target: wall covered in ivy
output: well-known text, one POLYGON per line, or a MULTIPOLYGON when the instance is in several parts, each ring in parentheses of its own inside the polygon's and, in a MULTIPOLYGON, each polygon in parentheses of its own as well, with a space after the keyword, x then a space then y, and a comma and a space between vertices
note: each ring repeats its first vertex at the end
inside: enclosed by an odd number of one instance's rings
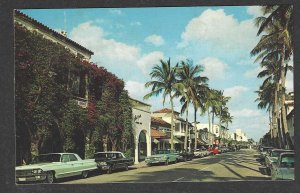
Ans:
POLYGON ((17 165, 30 162, 34 156, 41 153, 62 152, 73 152, 77 153, 82 157, 90 158, 95 151, 112 150, 117 150, 127 152, 127 155, 131 155, 133 146, 132 115, 128 93, 124 88, 124 82, 104 68, 92 63, 76 58, 69 50, 58 44, 44 38, 36 32, 29 31, 16 23, 15 30, 15 101, 16 123, 16 153, 17 157, 16 162, 17 165), (82 91, 87 87, 88 93, 88 107, 84 109, 76 104, 74 98, 74 90, 70 86, 75 85, 70 75, 80 75, 81 79, 84 79, 86 85, 79 87, 77 93, 82 96, 87 93, 82 91))

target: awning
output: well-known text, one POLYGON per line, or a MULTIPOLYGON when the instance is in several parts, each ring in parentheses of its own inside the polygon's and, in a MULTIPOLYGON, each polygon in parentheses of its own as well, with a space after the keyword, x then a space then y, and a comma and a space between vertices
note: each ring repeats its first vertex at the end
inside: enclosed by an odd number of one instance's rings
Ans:
MULTIPOLYGON (((177 138, 175 136, 173 139, 174 144, 182 144, 185 142, 183 142, 177 138)), ((166 142, 171 143, 171 139, 159 139, 160 142, 166 142)))

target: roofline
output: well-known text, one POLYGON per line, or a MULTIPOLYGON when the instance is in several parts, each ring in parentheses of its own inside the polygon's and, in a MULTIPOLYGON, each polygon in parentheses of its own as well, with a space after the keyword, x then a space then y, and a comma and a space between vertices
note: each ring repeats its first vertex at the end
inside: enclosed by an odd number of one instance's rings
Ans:
POLYGON ((94 55, 94 52, 86 48, 74 41, 66 37, 54 30, 45 25, 38 21, 32 18, 18 10, 15 10, 15 16, 16 18, 16 14, 17 15, 39 27, 43 30, 47 31, 51 33, 55 36, 62 39, 71 44, 72 44, 80 49, 85 51, 92 55, 94 55))
POLYGON ((150 106, 151 108, 151 105, 143 102, 136 99, 134 99, 130 97, 128 98, 134 101, 138 102, 147 106, 150 106))

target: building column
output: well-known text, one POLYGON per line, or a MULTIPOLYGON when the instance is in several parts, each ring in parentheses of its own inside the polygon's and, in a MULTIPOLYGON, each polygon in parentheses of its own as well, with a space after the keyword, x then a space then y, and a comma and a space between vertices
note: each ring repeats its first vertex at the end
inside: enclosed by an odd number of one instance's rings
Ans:
POLYGON ((138 158, 139 152, 138 153, 139 139, 139 134, 135 136, 135 157, 134 161, 135 159, 135 164, 138 164, 139 162, 138 158))
POLYGON ((149 128, 146 134, 146 138, 147 137, 146 139, 147 145, 147 156, 151 156, 152 149, 151 146, 151 122, 150 120, 149 127, 149 128))

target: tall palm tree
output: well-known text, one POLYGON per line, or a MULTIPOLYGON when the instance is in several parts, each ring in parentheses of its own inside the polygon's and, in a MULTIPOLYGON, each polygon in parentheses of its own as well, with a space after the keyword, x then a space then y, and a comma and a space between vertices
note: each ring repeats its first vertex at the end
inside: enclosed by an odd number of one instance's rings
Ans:
MULTIPOLYGON (((211 125, 213 124, 211 120, 211 113, 213 113, 213 112, 212 108, 218 106, 218 103, 214 90, 207 88, 203 94, 205 95, 202 97, 204 101, 204 108, 201 110, 204 110, 200 113, 203 114, 206 112, 207 112, 208 122, 209 126, 208 131, 211 132, 212 132, 212 127, 211 125)), ((208 144, 211 145, 213 144, 208 144)))
POLYGON ((219 125, 220 135, 220 139, 222 136, 221 137, 222 124, 221 126, 222 121, 222 117, 226 112, 227 110, 228 112, 228 107, 226 107, 227 102, 230 100, 230 97, 228 97, 224 96, 223 91, 219 90, 221 91, 217 91, 217 98, 218 96, 219 105, 217 109, 217 114, 219 118, 219 125))
POLYGON ((209 79, 207 77, 203 76, 201 76, 201 80, 196 86, 197 98, 192 100, 193 105, 194 109, 194 128, 195 138, 194 149, 197 149, 197 140, 198 136, 196 122, 197 124, 197 111, 200 110, 200 115, 202 115, 205 111, 206 107, 205 106, 205 98, 209 89, 208 85, 207 83, 209 79))
POLYGON ((214 120, 215 116, 217 116, 219 110, 221 105, 221 103, 219 99, 219 94, 218 90, 216 90, 212 89, 211 92, 211 96, 210 94, 211 99, 213 102, 211 108, 212 118, 211 127, 211 131, 213 131, 214 125, 214 120))
POLYGON ((152 86, 151 92, 144 96, 144 99, 147 99, 153 96, 157 96, 162 93, 163 95, 163 106, 165 103, 166 97, 168 96, 170 100, 171 106, 172 115, 171 116, 171 148, 173 151, 174 147, 174 103, 173 105, 174 96, 176 89, 176 85, 177 83, 175 75, 176 73, 176 69, 177 63, 175 67, 171 67, 170 57, 167 61, 160 60, 160 65, 155 65, 152 69, 151 74, 150 72, 151 79, 155 79, 144 84, 146 88, 152 86))
MULTIPOLYGON (((203 71, 203 67, 198 65, 194 66, 192 60, 181 61, 179 68, 178 66, 177 74, 179 81, 182 86, 180 90, 179 90, 181 97, 182 95, 181 101, 183 105, 182 104, 181 113, 187 112, 186 113, 186 128, 185 132, 184 149, 187 149, 187 137, 189 129, 188 114, 189 106, 192 102, 195 108, 201 106, 200 101, 197 94, 197 88, 198 90, 201 88, 205 86, 208 79, 207 77, 201 77, 199 73, 203 71)), ((190 142, 189 144, 189 151, 191 151, 190 142)), ((196 123, 196 120, 193 121, 196 123)))
MULTIPOLYGON (((264 16, 256 18, 256 23, 259 28, 257 35, 264 33, 266 33, 261 37, 260 41, 252 51, 251 54, 255 55, 259 54, 258 58, 266 58, 266 55, 275 54, 279 56, 280 81, 278 82, 279 86, 276 92, 280 93, 279 97, 280 101, 275 101, 275 103, 280 103, 283 123, 283 128, 285 132, 285 136, 289 139, 288 132, 286 116, 285 101, 285 83, 286 75, 288 68, 288 63, 293 53, 292 38, 293 24, 292 19, 293 5, 279 5, 273 6, 262 6, 263 14, 268 16, 264 16)), ((287 145, 292 146, 291 140, 289 140, 287 145)))

